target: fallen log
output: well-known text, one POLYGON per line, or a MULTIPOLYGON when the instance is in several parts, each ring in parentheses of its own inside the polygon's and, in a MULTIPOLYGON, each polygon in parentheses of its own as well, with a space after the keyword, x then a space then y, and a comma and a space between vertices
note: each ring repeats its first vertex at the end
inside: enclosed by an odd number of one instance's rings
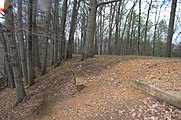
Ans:
POLYGON ((157 98, 165 101, 170 104, 179 108, 181 108, 181 92, 177 91, 165 91, 155 87, 151 85, 148 85, 146 82, 138 80, 133 80, 132 82, 132 86, 134 86, 134 87, 139 89, 157 98))

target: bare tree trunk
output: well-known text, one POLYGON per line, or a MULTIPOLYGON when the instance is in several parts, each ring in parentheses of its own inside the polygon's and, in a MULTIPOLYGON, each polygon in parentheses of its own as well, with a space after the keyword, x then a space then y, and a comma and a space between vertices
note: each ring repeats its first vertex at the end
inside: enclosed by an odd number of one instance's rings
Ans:
POLYGON ((22 102, 24 98, 26 95, 22 80, 20 73, 20 70, 18 56, 18 52, 16 42, 14 30, 14 21, 13 10, 13 6, 11 4, 10 0, 6 0, 6 4, 5 7, 7 11, 6 10, 5 16, 6 20, 6 24, 8 31, 7 30, 8 34, 9 42, 11 57, 13 59, 11 60, 12 62, 14 78, 16 89, 17 103, 18 103, 22 102))
POLYGON ((88 22, 86 36, 86 44, 84 50, 83 59, 85 59, 89 58, 94 57, 94 38, 96 26, 96 14, 97 0, 90 0, 90 9, 88 17, 88 22))
POLYGON ((140 47, 141 33, 141 0, 139 0, 139 14, 138 27, 138 32, 137 45, 137 51, 139 55, 140 52, 140 47))
MULTIPOLYGON (((84 46, 85 48, 86 38, 86 30, 88 18, 86 12, 87 11, 82 10, 81 23, 81 41, 80 45, 81 43, 79 53, 83 54, 84 46)), ((85 3, 84 1, 83 7, 85 8, 85 3)))
POLYGON ((20 44, 20 50, 21 62, 23 77, 25 86, 26 85, 28 84, 28 80, 27 67, 26 54, 25 50, 26 52, 25 48, 23 35, 22 20, 22 0, 18 0, 18 37, 20 44))
MULTIPOLYGON (((100 25, 99 29, 100 37, 100 42, 99 40, 100 44, 99 46, 100 48, 99 52, 101 56, 103 53, 103 39, 104 27, 104 23, 103 19, 104 21, 104 16, 100 14, 100 25)), ((103 9, 103 7, 100 7, 99 11, 102 13, 103 9)))
POLYGON ((60 47, 59 49, 61 50, 59 50, 60 52, 58 64, 60 64, 60 62, 63 62, 61 61, 65 59, 65 46, 66 42, 65 37, 65 31, 66 23, 67 9, 67 4, 68 0, 64 0, 63 2, 62 11, 61 23, 60 34, 60 45, 59 43, 60 47))
POLYGON ((119 55, 120 54, 119 49, 120 45, 119 47, 119 32, 118 34, 119 30, 120 16, 120 9, 122 1, 123 0, 121 0, 118 5, 116 17, 115 24, 116 24, 115 37, 115 41, 114 50, 114 54, 119 55))
POLYGON ((38 42, 39 40, 37 34, 36 36, 37 30, 37 24, 36 20, 37 12, 37 0, 33 0, 33 6, 32 21, 33 24, 32 29, 33 35, 32 35, 33 51, 34 52, 33 55, 33 64, 34 62, 33 66, 35 66, 33 68, 39 71, 40 71, 41 68, 40 63, 39 48, 38 42))
POLYGON ((135 38, 135 33, 134 35, 135 29, 134 31, 135 26, 134 28, 135 24, 135 13, 134 11, 132 18, 133 19, 132 22, 131 34, 130 43, 130 53, 133 54, 134 54, 134 49, 133 45, 136 45, 134 44, 135 38))
POLYGON ((113 8, 113 4, 111 4, 110 11, 109 25, 109 35, 108 48, 108 53, 109 55, 112 54, 113 50, 111 49, 114 48, 110 45, 112 45, 112 35, 113 27, 113 23, 115 11, 115 8, 116 4, 113 8))
POLYGON ((165 56, 167 57, 171 57, 171 51, 172 43, 172 39, 174 31, 173 32, 174 26, 175 17, 177 2, 177 0, 172 0, 172 4, 171 8, 170 17, 169 24, 168 33, 166 47, 166 52, 165 56))
POLYGON ((126 39, 127 43, 126 41, 127 45, 126 43, 126 48, 125 51, 126 49, 125 54, 130 54, 130 43, 131 45, 130 38, 130 32, 132 19, 134 19, 133 16, 134 8, 136 4, 134 4, 134 5, 131 9, 130 15, 127 27, 128 28, 127 31, 127 41, 126 39))
POLYGON ((80 0, 79 0, 77 4, 77 0, 74 0, 73 11, 71 20, 71 24, 70 29, 69 36, 67 49, 67 53, 66 57, 67 59, 71 59, 72 57, 73 52, 73 48, 74 34, 76 29, 76 25, 78 12, 79 7, 80 3, 80 0))
POLYGON ((143 52, 145 52, 142 54, 146 55, 147 50, 146 49, 147 39, 148 25, 150 12, 152 6, 152 0, 151 1, 151 2, 150 2, 147 14, 147 17, 145 25, 145 29, 144 42, 143 52))
POLYGON ((47 62, 47 58, 48 46, 49 35, 48 32, 49 33, 50 18, 51 3, 51 0, 49 0, 49 4, 48 2, 49 5, 46 16, 45 27, 45 34, 46 32, 48 35, 45 37, 44 49, 42 59, 42 64, 41 73, 42 75, 46 73, 47 62))
POLYGON ((7 72, 8 82, 8 86, 11 88, 15 88, 15 84, 14 79, 13 70, 11 66, 10 65, 10 59, 9 54, 11 53, 8 52, 7 43, 5 36, 3 33, 2 25, 0 23, 0 40, 3 46, 4 51, 5 55, 4 59, 5 57, 5 68, 7 72))
POLYGON ((155 18, 155 23, 154 32, 153 45, 152 55, 155 55, 156 42, 157 28, 160 17, 161 9, 161 7, 159 12, 158 19, 157 17, 158 11, 156 11, 155 18))
POLYGON ((33 60, 32 51, 32 14, 33 6, 33 2, 32 0, 28 0, 28 34, 27 39, 28 43, 27 48, 28 46, 27 50, 28 54, 27 60, 27 64, 28 68, 27 66, 28 72, 28 86, 32 86, 34 83, 33 74, 33 70, 32 66, 33 68, 32 64, 33 60))
POLYGON ((126 28, 126 27, 128 20, 129 17, 137 2, 137 0, 136 0, 133 5, 126 17, 126 18, 123 29, 121 37, 121 41, 122 45, 121 43, 121 49, 118 51, 121 51, 122 54, 124 54, 124 48, 123 50, 124 46, 123 42, 124 40, 123 41, 124 37, 124 36, 126 28))
POLYGON ((55 68, 57 66, 56 63, 58 63, 58 35, 59 21, 59 16, 58 12, 59 6, 59 0, 54 0, 54 26, 53 24, 54 28, 54 40, 52 40, 53 44, 52 48, 53 46, 52 51, 53 51, 52 54, 52 60, 53 58, 52 63, 53 61, 52 65, 53 63, 55 68))

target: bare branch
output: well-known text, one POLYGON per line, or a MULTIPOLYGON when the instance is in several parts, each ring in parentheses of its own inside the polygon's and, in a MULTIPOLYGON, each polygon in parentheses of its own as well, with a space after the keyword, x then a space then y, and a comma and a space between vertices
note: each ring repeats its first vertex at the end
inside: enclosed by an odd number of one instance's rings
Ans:
POLYGON ((97 8, 100 6, 107 4, 117 2, 122 0, 111 0, 113 1, 103 2, 97 4, 97 8))

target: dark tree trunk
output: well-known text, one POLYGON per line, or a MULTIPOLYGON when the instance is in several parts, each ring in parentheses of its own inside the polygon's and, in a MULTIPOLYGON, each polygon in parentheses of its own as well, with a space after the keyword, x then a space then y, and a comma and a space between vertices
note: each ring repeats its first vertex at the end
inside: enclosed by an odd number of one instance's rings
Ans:
POLYGON ((68 0, 64 0, 63 2, 62 11, 61 23, 60 34, 60 45, 59 43, 60 47, 59 45, 60 49, 59 47, 60 51, 60 54, 58 63, 59 65, 62 61, 63 60, 65 59, 65 46, 66 42, 65 37, 65 31, 66 23, 67 9, 67 4, 68 0))
POLYGON ((144 41, 143 53, 145 56, 147 52, 146 48, 147 40, 147 37, 148 25, 150 12, 152 6, 152 0, 151 1, 151 2, 150 2, 147 14, 147 20, 146 18, 145 28, 144 41))
POLYGON ((138 32, 137 45, 137 51, 139 55, 140 52, 140 48, 141 34, 141 0, 139 0, 139 14, 138 27, 138 32))
MULTIPOLYGON (((48 46, 49 34, 45 37, 45 39, 44 48, 42 60, 42 64, 41 73, 42 75, 46 73, 47 62, 47 58, 48 46)), ((46 16, 45 27, 45 33, 49 33, 49 28, 50 26, 49 27, 50 23, 50 16, 51 12, 50 14, 51 6, 51 0, 49 0, 49 4, 48 2, 49 5, 46 16)))
POLYGON ((173 32, 174 26, 175 17, 177 2, 177 0, 172 0, 172 4, 171 8, 170 17, 169 24, 168 33, 166 47, 166 52, 165 56, 167 57, 171 57, 171 53, 172 41, 173 34, 174 30, 173 32))
POLYGON ((32 64, 33 62, 32 47, 33 49, 32 44, 32 14, 33 6, 33 2, 32 0, 28 0, 28 34, 27 39, 28 43, 27 48, 28 57, 27 58, 27 64, 28 68, 27 66, 28 72, 28 86, 32 86, 34 84, 33 73, 33 68, 32 64))
POLYGON ((26 53, 25 48, 23 35, 22 20, 22 0, 18 0, 18 36, 17 34, 20 44, 20 54, 21 58, 20 56, 21 60, 21 64, 23 76, 24 82, 26 86, 28 83, 28 79, 27 68, 27 64, 26 53))
POLYGON ((58 39, 58 35, 59 21, 59 16, 58 12, 59 6, 59 0, 54 0, 54 38, 56 39, 52 40, 53 45, 52 52, 53 50, 52 55, 52 60, 53 58, 52 63, 53 61, 52 65, 53 63, 55 68, 57 65, 54 63, 58 63, 58 41, 59 43, 58 39))
POLYGON ((37 34, 36 36, 37 30, 37 20, 36 22, 37 14, 37 0, 33 0, 33 6, 32 21, 32 25, 33 23, 32 28, 32 33, 33 31, 32 39, 33 47, 32 45, 33 49, 33 64, 34 68, 33 66, 34 70, 38 71, 36 70, 40 71, 41 68, 40 63, 39 48, 38 42, 39 40, 37 34))
POLYGON ((9 52, 7 46, 7 36, 6 34, 6 39, 4 34, 3 31, 1 23, 0 25, 0 40, 3 46, 4 51, 5 55, 4 59, 5 57, 5 69, 7 72, 6 71, 8 80, 8 86, 11 88, 15 88, 15 85, 13 71, 11 64, 10 66, 10 61, 9 52))
POLYGON ((71 59, 72 57, 73 52, 73 48, 74 34, 76 29, 76 25, 78 12, 79 7, 80 3, 80 0, 78 1, 78 5, 77 2, 77 0, 74 0, 73 11, 71 20, 71 24, 70 29, 69 36, 67 49, 67 53, 66 57, 67 59, 71 59))
POLYGON ((14 30, 15 30, 14 27, 14 23, 13 8, 11 4, 10 0, 6 0, 6 3, 5 8, 7 8, 7 10, 5 14, 6 22, 7 32, 9 40, 8 40, 9 42, 10 52, 12 64, 14 77, 15 85, 16 89, 17 103, 18 103, 22 102, 24 98, 26 95, 22 80, 20 71, 19 62, 18 52, 16 42, 14 30))
POLYGON ((85 59, 89 58, 94 57, 94 38, 96 26, 96 14, 97 0, 90 0, 90 6, 88 18, 88 22, 86 36, 86 44, 84 50, 83 59, 85 59))

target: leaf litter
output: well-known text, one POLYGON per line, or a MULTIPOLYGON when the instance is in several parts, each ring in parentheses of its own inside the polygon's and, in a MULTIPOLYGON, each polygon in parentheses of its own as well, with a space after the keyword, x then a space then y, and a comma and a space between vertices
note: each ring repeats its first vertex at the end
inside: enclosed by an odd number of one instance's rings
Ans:
POLYGON ((141 91, 136 89, 131 86, 131 80, 138 79, 146 81, 148 84, 153 85, 161 89, 166 90, 181 91, 181 59, 171 58, 148 57, 134 56, 97 56, 93 58, 83 61, 82 62, 80 56, 76 55, 73 59, 68 61, 68 64, 55 68, 49 68, 48 73, 45 75, 35 80, 36 84, 30 88, 26 88, 27 94, 28 95, 24 101, 16 107, 14 107, 15 99, 15 95, 14 90, 8 88, 0 91, 0 118, 3 120, 13 119, 12 120, 67 120, 65 119, 75 120, 141 120, 181 120, 181 111, 180 109, 170 105, 163 101, 157 99, 141 91), (77 79, 78 84, 82 84, 85 86, 81 91, 77 91, 74 79, 77 79), (72 71, 75 75, 73 77, 72 71))

